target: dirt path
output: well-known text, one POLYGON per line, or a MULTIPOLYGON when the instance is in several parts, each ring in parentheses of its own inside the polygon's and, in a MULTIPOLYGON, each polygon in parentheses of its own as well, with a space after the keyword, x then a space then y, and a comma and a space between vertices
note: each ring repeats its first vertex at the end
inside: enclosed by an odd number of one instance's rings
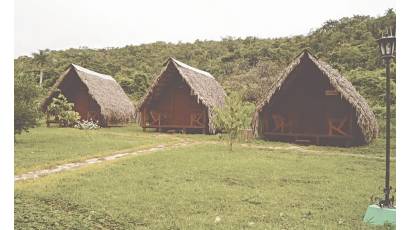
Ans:
POLYGON ((201 143, 199 142, 187 141, 183 141, 178 143, 168 145, 164 144, 161 144, 154 147, 138 150, 139 151, 120 153, 116 153, 112 155, 101 157, 93 158, 78 162, 68 163, 56 166, 48 169, 44 169, 30 172, 18 175, 17 174, 14 178, 15 181, 34 179, 51 174, 57 173, 70 170, 81 168, 91 165, 123 158, 127 156, 144 155, 159 151, 172 149, 196 144, 201 143))
MULTIPOLYGON (((128 156, 143 155, 149 154, 154 152, 188 146, 196 144, 221 144, 224 142, 216 141, 195 141, 178 137, 180 142, 173 144, 161 144, 154 147, 139 150, 131 152, 115 153, 109 156, 93 158, 82 161, 64 164, 60 165, 47 169, 38 170, 14 176, 14 180, 16 181, 34 179, 51 174, 62 172, 66 171, 85 167, 90 165, 118 159, 123 158, 128 156)), ((379 156, 375 156, 360 154, 347 153, 335 152, 331 152, 316 150, 311 150, 307 149, 302 146, 291 146, 287 147, 283 146, 263 146, 247 143, 240 144, 240 146, 247 148, 259 149, 264 150, 293 150, 297 154, 315 155, 338 156, 356 157, 360 158, 373 159, 379 159, 384 160, 384 157, 379 156)), ((394 161, 395 159, 394 157, 390 158, 394 161)))

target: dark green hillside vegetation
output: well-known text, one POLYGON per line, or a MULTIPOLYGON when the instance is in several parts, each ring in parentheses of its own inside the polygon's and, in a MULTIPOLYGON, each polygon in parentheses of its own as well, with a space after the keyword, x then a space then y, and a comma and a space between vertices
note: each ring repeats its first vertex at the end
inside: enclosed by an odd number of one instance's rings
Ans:
MULTIPOLYGON (((255 37, 239 38, 227 37, 219 41, 202 41, 198 40, 193 43, 175 43, 158 42, 140 45, 131 45, 119 48, 92 49, 85 47, 60 51, 47 51, 33 57, 23 56, 15 59, 15 74, 23 75, 28 78, 34 78, 38 83, 41 71, 43 75, 43 87, 47 89, 52 86, 57 78, 67 67, 71 62, 96 71, 114 76, 132 99, 136 101, 141 98, 152 79, 159 73, 168 57, 172 56, 188 64, 210 72, 221 82, 225 89, 241 91, 243 100, 255 103, 267 89, 274 78, 297 54, 307 47, 319 58, 329 63, 347 77, 367 100, 381 121, 384 114, 384 67, 379 54, 376 40, 386 28, 395 26, 395 12, 391 9, 386 11, 385 15, 379 17, 361 16, 356 16, 326 21, 321 28, 313 30, 308 35, 267 39, 260 39, 255 37)), ((392 70, 395 79, 395 65, 392 70)), ((393 81, 392 87, 396 87, 393 81)))

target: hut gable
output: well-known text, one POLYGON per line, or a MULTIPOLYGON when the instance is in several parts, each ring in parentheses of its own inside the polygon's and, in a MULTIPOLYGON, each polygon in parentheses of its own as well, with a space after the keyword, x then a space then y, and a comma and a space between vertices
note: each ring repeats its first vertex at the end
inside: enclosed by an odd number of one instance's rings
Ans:
MULTIPOLYGON (((135 106, 117 82, 111 76, 99 73, 74 64, 70 64, 69 68, 60 76, 42 105, 43 111, 45 111, 52 98, 64 84, 65 80, 71 77, 76 76, 85 86, 89 96, 98 104, 102 116, 106 122, 112 122, 129 121, 135 118, 135 106)), ((71 89, 74 91, 78 89, 71 89)))
POLYGON ((173 58, 169 58, 166 63, 165 67, 161 73, 154 81, 150 88, 140 102, 138 110, 142 112, 142 108, 153 100, 161 91, 166 85, 168 80, 167 77, 171 72, 176 72, 190 89, 191 95, 196 96, 197 100, 207 108, 208 112, 209 123, 208 124, 210 133, 214 133, 214 127, 212 123, 213 108, 222 106, 226 95, 224 90, 222 87, 211 74, 205 71, 192 67, 173 58))
POLYGON ((260 137, 259 116, 261 112, 279 93, 286 84, 285 83, 295 70, 307 60, 311 62, 322 74, 322 75, 328 79, 331 86, 337 91, 341 98, 348 102, 353 108, 355 112, 357 125, 358 125, 366 143, 368 143, 378 135, 378 129, 377 122, 374 114, 364 98, 359 94, 351 83, 336 70, 334 69, 328 64, 323 61, 319 60, 307 50, 305 50, 297 56, 283 72, 278 75, 267 94, 258 104, 253 118, 252 125, 255 135, 260 137))

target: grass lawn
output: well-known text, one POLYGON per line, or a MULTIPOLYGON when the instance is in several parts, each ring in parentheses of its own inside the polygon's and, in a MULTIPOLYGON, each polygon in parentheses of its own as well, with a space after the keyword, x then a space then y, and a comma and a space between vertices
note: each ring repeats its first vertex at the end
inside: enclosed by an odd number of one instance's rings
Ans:
MULTIPOLYGON (((89 167, 28 181, 17 182, 15 186, 15 229, 35 228, 64 229, 261 229, 375 229, 362 223, 362 218, 372 195, 381 195, 384 181, 384 161, 380 159, 352 157, 344 154, 347 149, 319 147, 303 147, 315 151, 339 152, 341 155, 323 155, 292 151, 292 145, 258 142, 254 145, 284 147, 274 150, 236 146, 233 153, 229 152, 226 145, 207 143, 170 150, 157 152, 147 155, 130 157, 89 167)), ((392 181, 395 188, 395 162, 392 162, 392 181)), ((360 148, 349 148, 354 153, 361 152, 360 148)), ((103 141, 97 140, 107 147, 112 147, 103 141)), ((42 150, 40 146, 34 146, 37 151, 42 150)), ((211 141, 216 137, 205 137, 211 141)), ((371 154, 371 150, 362 154, 371 154)), ((110 137, 104 141, 112 141, 110 137)))
MULTIPOLYGON (((319 146, 310 146, 306 149, 319 151, 323 150, 331 152, 336 152, 354 154, 358 154, 370 156, 376 156, 384 158, 385 156, 386 148, 385 143, 385 139, 381 138, 377 138, 368 145, 361 146, 352 148, 328 147, 324 148, 319 146)), ((391 138, 391 157, 395 157, 396 156, 395 151, 396 153, 396 140, 395 138, 391 138)))
POLYGON ((65 128, 51 127, 53 128, 41 127, 30 129, 30 133, 25 133, 16 136, 15 153, 14 159, 15 161, 15 174, 19 174, 37 169, 41 169, 64 163, 82 160, 99 156, 109 155, 116 151, 127 150, 135 150, 163 143, 169 143, 176 142, 178 135, 160 135, 156 133, 143 133, 140 128, 134 126, 106 128, 95 130, 80 130, 72 128, 65 128))

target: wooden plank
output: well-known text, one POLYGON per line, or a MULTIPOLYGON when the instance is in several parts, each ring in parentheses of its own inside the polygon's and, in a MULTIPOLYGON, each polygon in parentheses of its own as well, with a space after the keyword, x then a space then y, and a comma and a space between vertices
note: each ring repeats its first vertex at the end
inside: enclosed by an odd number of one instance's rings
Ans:
POLYGON ((146 124, 146 119, 145 121, 146 117, 145 118, 146 114, 146 109, 144 106, 142 113, 141 123, 144 127, 146 124))
POLYGON ((349 131, 352 135, 353 133, 353 112, 351 109, 349 119, 349 131))
POLYGON ((325 90, 325 95, 328 96, 337 96, 339 93, 335 90, 325 90))
POLYGON ((296 139, 294 142, 297 144, 306 144, 304 145, 308 144, 311 144, 313 142, 311 140, 307 139, 296 139))

